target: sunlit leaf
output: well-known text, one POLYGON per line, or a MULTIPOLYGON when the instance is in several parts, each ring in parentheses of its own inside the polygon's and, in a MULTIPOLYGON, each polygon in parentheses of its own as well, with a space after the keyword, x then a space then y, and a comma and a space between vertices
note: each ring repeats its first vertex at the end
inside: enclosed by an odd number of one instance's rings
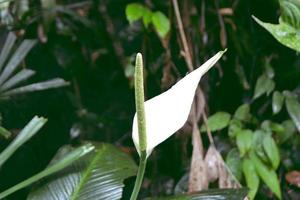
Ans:
MULTIPOLYGON (((186 76, 178 82, 171 88, 165 92, 145 102, 146 124, 147 146, 147 155, 149 156, 155 146, 156 146, 165 140, 173 134, 183 126, 187 120, 198 84, 201 78, 222 56, 225 51, 221 51, 206 62, 201 66, 186 76)), ((140 148, 139 143, 139 139, 137 125, 137 119, 135 114, 133 124, 132 137, 137 150, 139 151, 140 148)))
POLYGON ((279 180, 275 171, 272 169, 268 167, 256 156, 254 152, 251 152, 250 154, 250 158, 254 165, 257 173, 259 176, 272 192, 280 199, 281 199, 281 192, 280 187, 279 180))
POLYGON ((251 149, 253 137, 253 133, 252 131, 247 129, 248 130, 241 130, 241 131, 237 133, 236 140, 237 145, 240 152, 240 155, 243 156, 251 149))
POLYGON ((170 23, 169 19, 161 12, 159 11, 152 13, 152 22, 159 36, 162 38, 166 37, 170 30, 170 23))
POLYGON ((270 32, 277 41, 286 46, 299 52, 300 52, 300 39, 298 30, 297 30, 293 27, 287 24, 282 21, 278 24, 265 23, 253 16, 256 22, 266 29, 269 33, 270 32))
POLYGON ((259 184, 259 178, 256 171, 255 167, 251 160, 248 158, 244 158, 243 161, 242 167, 244 176, 245 176, 246 183, 248 188, 249 188, 248 196, 250 199, 251 200, 255 197, 258 190, 259 184))
POLYGON ((273 93, 272 102, 272 109, 274 114, 275 114, 279 113, 282 108, 284 101, 284 94, 283 96, 280 92, 276 91, 273 93))
POLYGON ((131 3, 126 6, 126 11, 125 9, 127 19, 129 22, 130 23, 131 23, 142 18, 144 14, 145 10, 145 8, 142 4, 136 3, 131 3))
POLYGON ((274 140, 271 136, 268 135, 264 137, 263 142, 263 147, 268 157, 270 162, 271 162, 273 168, 275 171, 278 167, 280 162, 280 160, 279 150, 274 140))
MULTIPOLYGON (((112 145, 110 144, 95 144, 95 150, 70 165, 59 172, 48 177, 43 181, 29 194, 28 200, 97 200, 102 200, 106 199, 113 200, 119 200, 122 196, 122 191, 124 186, 123 181, 127 178, 136 174, 137 167, 133 160, 126 154, 122 152, 112 145)), ((57 163, 67 155, 73 148, 69 146, 65 146, 58 152, 48 167, 49 168, 57 163)))
MULTIPOLYGON (((208 118, 207 124, 211 131, 217 131, 222 129, 228 126, 228 125, 230 121, 231 115, 229 113, 225 112, 218 112, 212 115, 208 118)), ((204 124, 201 128, 201 131, 206 131, 206 127, 204 124)))

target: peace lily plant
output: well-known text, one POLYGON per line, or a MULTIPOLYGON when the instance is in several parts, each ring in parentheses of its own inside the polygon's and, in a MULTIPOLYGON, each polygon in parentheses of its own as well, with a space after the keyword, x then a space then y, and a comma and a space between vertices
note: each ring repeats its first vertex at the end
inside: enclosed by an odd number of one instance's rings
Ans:
POLYGON ((222 56, 226 50, 219 52, 207 61, 204 64, 187 75, 175 84, 172 88, 157 96, 144 102, 143 63, 142 56, 139 52, 136 57, 135 76, 135 90, 136 112, 133 122, 132 138, 140 157, 140 161, 135 185, 130 200, 136 200, 141 186, 146 166, 147 160, 153 149, 172 135, 184 125, 189 115, 197 87, 201 78, 222 56))

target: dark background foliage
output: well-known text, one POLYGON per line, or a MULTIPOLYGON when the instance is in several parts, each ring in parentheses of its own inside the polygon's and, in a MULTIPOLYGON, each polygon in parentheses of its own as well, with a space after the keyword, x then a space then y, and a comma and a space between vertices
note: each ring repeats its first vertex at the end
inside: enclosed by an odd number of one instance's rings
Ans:
MULTIPOLYGON (((45 168, 58 149, 64 144, 75 144, 82 140, 91 140, 108 142, 118 145, 134 156, 136 155, 131 138, 131 125, 134 112, 134 91, 132 85, 132 74, 126 75, 125 71, 130 69, 136 52, 142 52, 145 60, 146 73, 146 97, 150 98, 160 93, 189 71, 180 52, 181 46, 178 36, 178 31, 171 1, 149 0, 145 1, 113 0, 76 1, 66 0, 57 1, 56 4, 73 13, 59 12, 54 15, 54 20, 44 28, 44 34, 38 30, 43 24, 42 10, 40 2, 36 0, 31 2, 27 14, 20 19, 16 19, 11 28, 19 34, 19 38, 39 38, 41 41, 46 34, 47 41, 38 43, 26 58, 26 67, 36 70, 37 74, 31 81, 45 80, 59 76, 72 83, 69 87, 23 95, 1 102, 2 125, 9 129, 21 129, 35 114, 48 117, 48 123, 34 138, 19 149, 0 171, 0 187, 1 191, 29 177, 45 168), (126 5, 132 2, 139 2, 145 4, 152 10, 158 10, 170 17, 171 29, 166 47, 162 46, 165 40, 159 38, 152 27, 147 29, 139 22, 129 25, 125 13, 126 5), (164 69, 172 64, 177 70, 170 70, 168 75, 169 81, 163 82, 164 69)), ((276 0, 255 1, 227 0, 205 1, 207 42, 203 43, 204 34, 201 30, 201 0, 179 1, 188 40, 194 45, 193 52, 194 63, 198 66, 215 53, 223 48, 220 39, 220 27, 216 5, 220 8, 233 8, 233 14, 225 24, 228 50, 224 58, 202 81, 208 104, 208 113, 214 113, 221 110, 233 113, 240 104, 251 102, 256 81, 263 71, 267 58, 275 71, 276 89, 281 90, 293 90, 299 86, 299 57, 296 52, 283 46, 253 20, 251 14, 266 22, 278 23, 279 6, 276 0)), ((142 192, 152 195, 168 193, 168 183, 172 187, 187 171, 191 154, 190 134, 185 133, 169 139, 158 147, 151 158, 146 175, 146 184, 149 184, 148 190, 142 192)), ((252 103, 252 112, 259 119, 264 119, 271 115, 271 109, 261 112, 263 102, 267 102, 270 98, 264 97, 252 103)), ((224 132, 215 135, 216 142, 222 153, 227 152, 232 144, 224 132)), ((26 188, 6 199, 24 199, 31 188, 26 188)), ((285 183, 284 177, 280 175, 285 193, 290 189, 299 193, 299 189, 285 183)), ((292 162, 293 169, 300 170, 300 159, 296 152, 292 162)), ((6 26, 2 25, 0 37, 2 46, 8 31, 6 26)), ((124 199, 132 187, 133 179, 128 179, 124 199)), ((258 199, 268 199, 264 194, 265 188, 261 188, 258 195, 258 199)), ((4 149, 10 141, 0 140, 0 148, 4 149)), ((276 116, 274 120, 286 119, 286 113, 276 116)), ((208 144, 207 136, 204 136, 205 148, 208 144)), ((286 195, 286 199, 297 199, 298 197, 293 198, 286 195)), ((297 152, 299 146, 292 150, 297 152)))

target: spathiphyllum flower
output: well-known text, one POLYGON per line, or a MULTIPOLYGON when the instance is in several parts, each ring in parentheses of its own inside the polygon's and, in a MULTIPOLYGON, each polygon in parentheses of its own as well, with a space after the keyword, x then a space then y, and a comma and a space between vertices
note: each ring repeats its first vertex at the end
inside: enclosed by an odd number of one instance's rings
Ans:
MULTIPOLYGON (((214 56, 204 63, 204 64, 187 75, 179 81, 172 87, 170 89, 159 95, 146 101, 144 105, 145 109, 146 135, 146 149, 147 157, 151 154, 152 150, 159 144, 168 138, 182 127, 186 122, 190 112, 197 87, 202 76, 221 58, 225 51, 220 51, 214 56)), ((141 155, 141 148, 139 144, 139 139, 137 121, 137 115, 135 114, 133 122, 132 137, 137 150, 141 155)))

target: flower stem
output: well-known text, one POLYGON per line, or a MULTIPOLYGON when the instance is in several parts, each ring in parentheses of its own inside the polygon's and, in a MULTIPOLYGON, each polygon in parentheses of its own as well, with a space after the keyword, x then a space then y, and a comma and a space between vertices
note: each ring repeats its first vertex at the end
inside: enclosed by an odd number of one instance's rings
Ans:
POLYGON ((141 187, 145 171, 147 161, 146 152, 144 151, 145 152, 141 152, 139 166, 135 183, 133 191, 131 195, 130 200, 136 200, 141 187))

